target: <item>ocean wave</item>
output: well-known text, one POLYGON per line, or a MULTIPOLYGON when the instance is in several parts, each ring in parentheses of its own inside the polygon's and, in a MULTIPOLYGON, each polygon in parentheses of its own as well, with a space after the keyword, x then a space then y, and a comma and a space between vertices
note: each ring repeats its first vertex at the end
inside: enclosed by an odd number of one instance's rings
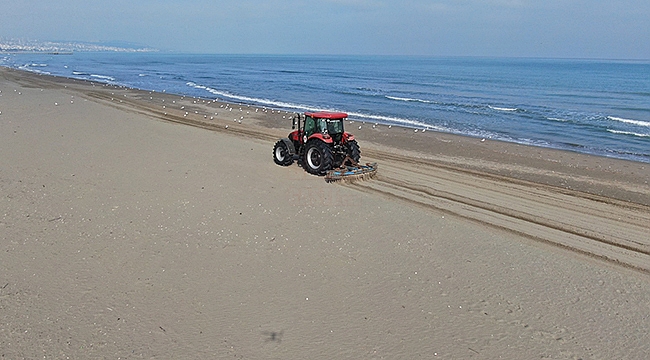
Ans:
MULTIPOLYGON (((214 95, 221 97, 244 102, 255 103, 280 108, 307 111, 340 111, 337 109, 328 109, 318 108, 302 104, 293 104, 285 102, 269 100, 268 99, 256 98, 232 94, 224 91, 217 90, 213 88, 187 81, 186 85, 198 89, 207 91, 214 95)), ((451 132, 454 130, 424 123, 424 122, 412 120, 404 118, 360 113, 361 112, 347 112, 351 120, 358 121, 371 121, 405 126, 423 128, 439 131, 451 132)))
POLYGON ((290 70, 279 70, 275 71, 270 71, 273 72, 289 74, 302 74, 309 73, 304 71, 290 70))
POLYGON ((115 81, 115 78, 111 77, 112 76, 99 75, 95 74, 91 74, 90 77, 96 78, 98 79, 111 81, 115 81))
POLYGON ((82 76, 90 76, 91 74, 85 72, 77 71, 73 71, 72 73, 73 75, 82 76))
POLYGON ((224 91, 222 91, 209 87, 191 82, 187 82, 186 85, 200 90, 204 90, 214 95, 221 97, 243 102, 255 103, 264 105, 269 106, 299 110, 318 111, 323 110, 317 108, 311 107, 304 105, 297 105, 279 101, 275 101, 267 99, 250 97, 232 94, 224 91))
POLYGON ((364 92, 379 93, 383 92, 382 90, 368 87, 356 87, 356 91, 357 90, 364 92))
MULTIPOLYGON (((435 109, 440 111, 457 112, 463 112, 476 115, 484 115, 485 106, 476 104, 456 102, 445 102, 415 98, 400 97, 394 96, 385 95, 384 97, 390 100, 413 103, 431 104, 435 109)), ((513 111, 517 111, 520 109, 513 109, 513 111)), ((506 109, 502 110, 506 112, 506 109)))
POLYGON ((520 110, 517 108, 511 108, 499 107, 488 105, 489 108, 494 110, 508 112, 514 112, 520 110))
POLYGON ((616 134, 629 135, 633 136, 640 137, 650 138, 650 134, 645 134, 632 132, 626 131, 621 131, 617 130, 607 129, 608 132, 616 134))
POLYGON ((375 89, 367 88, 355 87, 357 88, 352 88, 338 89, 334 92, 344 95, 348 96, 349 95, 353 96, 370 97, 384 97, 383 91, 375 89))
POLYGON ((46 75, 51 75, 51 73, 49 72, 36 69, 33 68, 28 65, 23 65, 25 66, 19 66, 17 67, 18 69, 34 73, 46 75))
POLYGON ((388 99, 397 101, 410 102, 430 103, 434 103, 432 101, 414 98, 406 98, 391 96, 386 95, 385 97, 388 99))
POLYGON ((646 127, 650 127, 650 122, 637 120, 621 118, 617 117, 609 116, 606 118, 612 121, 622 122, 628 124, 629 124, 646 127))
POLYGON ((551 117, 547 117, 548 120, 560 122, 569 122, 570 120, 559 118, 551 117))
POLYGON ((396 117, 377 115, 367 114, 355 112, 349 112, 348 115, 359 119, 360 120, 370 120, 378 122, 407 126, 412 127, 424 128, 432 130, 443 131, 448 132, 452 130, 445 128, 424 123, 419 121, 396 117))

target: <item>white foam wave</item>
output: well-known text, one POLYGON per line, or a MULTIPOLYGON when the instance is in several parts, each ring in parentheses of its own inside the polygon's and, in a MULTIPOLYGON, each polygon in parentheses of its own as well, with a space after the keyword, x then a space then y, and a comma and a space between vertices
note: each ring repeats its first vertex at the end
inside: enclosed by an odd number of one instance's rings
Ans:
POLYGON ((25 66, 19 66, 18 69, 34 73, 46 75, 50 75, 50 72, 40 70, 36 69, 33 68, 28 65, 23 65, 25 66))
POLYGON ((548 120, 562 122, 567 122, 570 120, 564 119, 551 117, 547 117, 548 120))
POLYGON ((519 110, 516 108, 511 108, 499 107, 488 105, 489 108, 494 110, 501 111, 509 112, 513 112, 519 110))
POLYGON ((421 122, 413 120, 402 118, 386 116, 378 115, 374 115, 359 113, 352 112, 347 114, 355 118, 374 120, 374 121, 390 123, 399 124, 407 126, 417 127, 440 131, 448 131, 450 130, 440 127, 434 126, 421 122))
POLYGON ((207 91, 214 95, 239 101, 256 103, 271 106, 284 108, 305 110, 316 111, 323 110, 303 105, 297 105, 283 102, 251 97, 236 95, 223 91, 218 90, 191 82, 187 82, 186 85, 198 89, 207 91))
POLYGON ((97 78, 103 80, 115 81, 115 78, 108 76, 103 75, 91 74, 90 77, 97 78))
POLYGON ((400 97, 390 96, 386 95, 388 96, 384 96, 388 99, 399 101, 410 102, 433 103, 431 101, 414 98, 404 98, 400 97))
MULTIPOLYGON (((244 102, 249 102, 261 104, 269 106, 306 111, 320 111, 324 110, 333 111, 340 111, 337 109, 327 109, 317 108, 305 105, 301 105, 265 99, 255 98, 231 94, 227 92, 218 90, 202 85, 197 84, 189 81, 186 85, 198 89, 207 91, 214 95, 221 97, 232 99, 244 102)), ((422 128, 433 130, 449 132, 450 129, 434 126, 421 122, 408 119, 388 116, 364 114, 362 113, 348 112, 348 115, 354 120, 370 120, 380 122, 390 123, 422 128)))
POLYGON ((626 131, 622 131, 609 129, 607 131, 611 133, 617 134, 630 135, 640 137, 650 137, 650 134, 644 134, 626 131))
MULTIPOLYGON (((187 82, 186 85, 198 89, 207 91, 214 95, 221 97, 239 101, 259 104, 286 109, 292 109, 304 111, 340 111, 340 109, 329 109, 317 108, 310 106, 299 104, 293 104, 279 101, 236 95, 192 82, 187 82)), ((454 129, 428 124, 424 122, 403 118, 379 115, 366 114, 357 112, 346 112, 351 120, 358 121, 370 121, 405 126, 442 132, 462 134, 472 136, 478 136, 470 132, 460 132, 454 129)), ((489 138, 495 135, 490 134, 489 138)))
POLYGON ((634 125, 646 127, 650 127, 650 122, 622 118, 610 116, 607 116, 608 119, 612 121, 616 121, 634 125))

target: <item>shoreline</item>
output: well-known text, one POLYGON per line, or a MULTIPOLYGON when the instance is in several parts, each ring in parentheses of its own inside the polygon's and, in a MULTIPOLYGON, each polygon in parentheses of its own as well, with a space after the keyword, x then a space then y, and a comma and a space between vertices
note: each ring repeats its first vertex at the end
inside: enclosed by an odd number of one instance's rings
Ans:
MULTIPOLYGON (((345 129, 360 139, 360 145, 381 153, 374 155, 373 161, 385 153, 396 153, 445 166, 457 167, 476 172, 550 186, 643 205, 650 206, 650 163, 607 157, 551 148, 534 146, 433 131, 414 132, 414 128, 402 126, 391 126, 349 121, 345 129)), ((46 80, 54 86, 78 86, 82 89, 89 86, 95 90, 118 90, 124 98, 128 93, 135 98, 110 100, 108 91, 96 91, 92 96, 105 101, 143 100, 135 104, 163 120, 189 124, 217 131, 226 131, 221 126, 229 125, 229 132, 266 140, 283 137, 290 132, 291 125, 289 117, 294 113, 266 107, 172 94, 131 88, 78 79, 54 76, 13 69, 5 68, 8 73, 16 72, 19 78, 46 80), (230 111, 224 113, 223 108, 234 108, 236 116, 230 111), (250 109, 259 110, 251 114, 250 109), (230 124, 231 114, 234 121, 230 124)))
MULTIPOLYGON (((485 138, 480 136, 435 130, 430 127, 424 125, 420 126, 393 123, 393 124, 383 122, 356 120, 352 120, 356 124, 362 124, 365 126, 371 126, 399 128, 419 132, 425 132, 427 131, 439 134, 455 136, 471 139, 486 140, 528 147, 559 151, 602 158, 627 161, 650 165, 650 157, 645 161, 622 157, 626 153, 618 154, 622 156, 607 156, 607 155, 576 150, 572 150, 572 147, 581 147, 571 143, 555 144, 558 146, 548 146, 538 145, 500 139, 485 138)), ((237 102, 221 99, 217 95, 217 99, 219 103, 260 108, 267 108, 289 113, 294 113, 294 112, 262 105, 257 105, 253 103, 237 102)), ((94 81, 90 79, 81 79, 70 77, 55 75, 20 69, 10 68, 6 68, 12 70, 21 71, 38 75, 48 76, 73 81, 84 81, 92 84, 94 81)), ((164 94, 167 92, 134 88, 128 86, 114 85, 103 83, 98 80, 98 83, 121 88, 127 88, 136 91, 150 92, 164 94)), ((212 101, 213 97, 194 96, 174 93, 169 93, 182 97, 212 101)), ((647 157, 646 155, 631 153, 626 154, 642 159, 647 157)), ((398 146, 403 147, 404 145, 398 146)))
POLYGON ((646 168, 641 164, 434 133, 347 124, 362 146, 362 160, 379 162, 377 178, 348 184, 328 184, 297 166, 279 167, 272 161, 272 144, 290 131, 289 113, 237 105, 0 69, 0 357, 323 359, 352 358, 577 358, 638 359, 649 353, 647 305, 650 301, 650 211, 646 168))
MULTIPOLYGON (((47 59, 28 61, 23 65, 19 58, 6 64, 25 70, 56 74, 66 77, 116 83, 110 74, 122 79, 119 84, 147 91, 152 90, 202 98, 218 98, 227 102, 276 107, 288 111, 303 109, 318 110, 318 97, 328 98, 327 102, 332 110, 348 112, 352 120, 365 121, 369 124, 381 123, 438 131, 470 137, 490 139, 512 143, 646 163, 650 163, 643 128, 647 123, 643 114, 631 109, 616 109, 615 97, 590 106, 588 99, 572 100, 575 104, 565 103, 569 98, 545 99, 543 94, 533 89, 518 100, 516 93, 507 95, 509 90, 485 89, 491 96, 465 101, 461 98, 431 103, 427 99, 442 96, 445 91, 430 94, 421 99, 416 95, 402 97, 389 95, 376 97, 370 93, 356 94, 353 88, 348 96, 319 85, 318 91, 323 95, 291 96, 294 100, 285 97, 274 86, 259 94, 254 88, 246 89, 237 84, 237 76, 207 80, 215 70, 198 62, 193 68, 178 71, 188 81, 172 80, 175 76, 158 79, 153 68, 132 73, 116 68, 75 71, 66 68, 77 63, 82 67, 84 62, 97 57, 93 55, 87 59, 81 58, 70 62, 54 60, 48 65, 47 59), (348 101, 362 105, 364 100, 356 95, 370 96, 371 108, 364 110, 348 101), (192 73, 208 75, 204 81, 192 80, 192 73), (501 101, 521 103, 517 106, 499 103, 501 101), (214 82, 223 84, 213 89, 214 82), (511 96, 507 101, 498 96, 511 96)), ((516 59, 492 59, 483 64, 506 71, 501 78, 508 79, 506 63, 519 64, 516 59)), ((188 54, 178 54, 172 59, 160 58, 163 63, 192 61, 200 59, 188 54)), ((211 61, 238 64, 238 55, 214 55, 211 61)), ((280 81, 283 86, 290 83, 292 77, 280 74, 270 73, 267 81, 280 81)), ((536 60, 524 62, 532 73, 520 79, 522 85, 534 77, 536 60)), ((254 66, 260 66, 270 60, 263 57, 254 66)), ((134 60, 146 63, 148 59, 135 57, 134 60)), ((634 65, 621 70, 634 72, 634 65)), ((427 71, 436 74, 435 64, 427 71)), ((381 66, 389 66, 390 62, 380 61, 381 66)), ((480 65, 483 60, 477 60, 472 64, 480 65)), ((465 88, 472 88, 471 79, 465 88)), ((130 61, 128 55, 120 61, 130 61)), ((641 101, 636 95, 631 101, 641 101)), ((570 65, 563 61, 561 68, 570 65)), ((452 72, 444 78, 454 77, 452 72)), ((545 92, 554 93, 550 87, 545 92)), ((311 66, 319 63, 310 61, 311 66)), ((613 66, 607 71, 615 71, 613 66)), ((289 61, 286 66, 293 67, 289 61)), ((583 92, 590 93, 586 87, 583 92)))

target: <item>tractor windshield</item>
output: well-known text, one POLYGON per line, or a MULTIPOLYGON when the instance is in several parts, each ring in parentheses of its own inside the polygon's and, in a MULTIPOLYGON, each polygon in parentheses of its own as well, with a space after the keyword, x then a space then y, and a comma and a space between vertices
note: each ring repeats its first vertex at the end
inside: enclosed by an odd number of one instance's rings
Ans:
POLYGON ((332 134, 339 134, 343 133, 343 120, 341 119, 332 120, 328 119, 321 119, 321 125, 323 129, 327 131, 327 133, 332 134))

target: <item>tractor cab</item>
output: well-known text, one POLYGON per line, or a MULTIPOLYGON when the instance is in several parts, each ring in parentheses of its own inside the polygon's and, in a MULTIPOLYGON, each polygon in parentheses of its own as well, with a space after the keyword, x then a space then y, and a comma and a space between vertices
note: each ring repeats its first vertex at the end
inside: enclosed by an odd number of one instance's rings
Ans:
POLYGON ((310 139, 315 136, 328 143, 341 143, 344 132, 344 121, 347 117, 346 113, 323 112, 308 112, 303 115, 299 114, 294 118, 293 129, 298 125, 298 131, 293 133, 292 140, 297 141, 302 144, 306 143, 310 139))

